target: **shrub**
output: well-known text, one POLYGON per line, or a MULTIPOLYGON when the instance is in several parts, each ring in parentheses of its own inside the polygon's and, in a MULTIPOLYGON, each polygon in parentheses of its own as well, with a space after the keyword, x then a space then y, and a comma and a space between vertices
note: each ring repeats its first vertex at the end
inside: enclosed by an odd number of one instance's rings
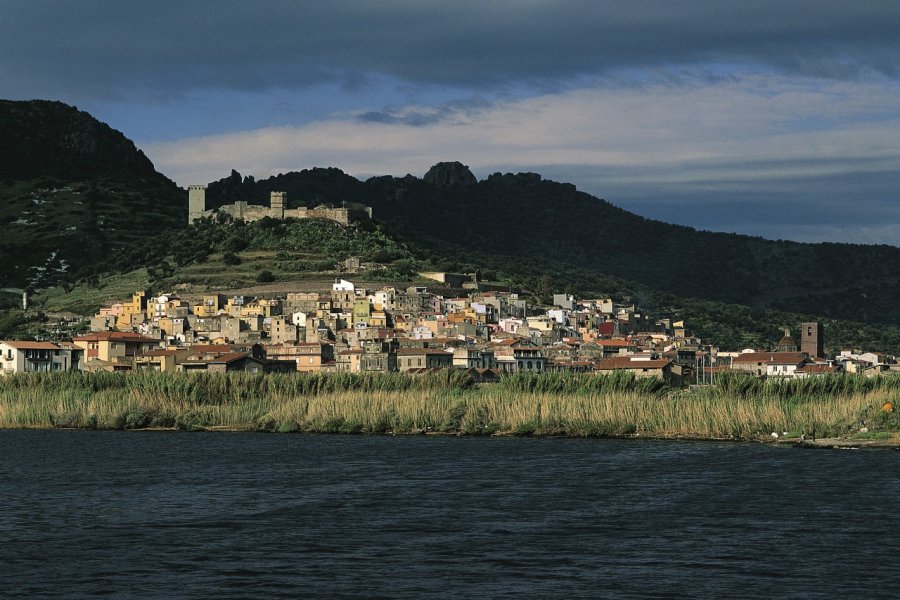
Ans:
POLYGON ((272 282, 276 280, 275 276, 271 271, 267 270, 261 270, 258 274, 255 281, 262 283, 272 282))

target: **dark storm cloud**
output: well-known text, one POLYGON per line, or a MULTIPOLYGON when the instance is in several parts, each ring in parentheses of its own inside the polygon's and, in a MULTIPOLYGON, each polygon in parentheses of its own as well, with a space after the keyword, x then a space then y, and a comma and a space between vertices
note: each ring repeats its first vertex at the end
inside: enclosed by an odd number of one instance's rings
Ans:
POLYGON ((123 2, 119 1, 45 2, 6 0, 0 3, 0 96, 81 94, 127 95, 135 89, 160 93, 187 92, 196 87, 249 90, 299 87, 334 81, 353 89, 365 86, 371 77, 391 77, 407 82, 478 88, 506 84, 549 86, 580 76, 611 75, 634 69, 746 63, 795 74, 847 78, 870 72, 896 78, 900 35, 900 4, 894 1, 843 1, 669 2, 529 1, 508 3, 462 2, 429 3, 416 1, 354 3, 217 1, 213 2, 123 2))
POLYGON ((359 122, 366 123, 398 124, 421 127, 442 123, 446 123, 473 115, 482 110, 490 108, 491 104, 482 98, 471 98, 467 99, 449 102, 442 105, 431 107, 407 108, 388 108, 383 110, 363 112, 356 117, 359 122))

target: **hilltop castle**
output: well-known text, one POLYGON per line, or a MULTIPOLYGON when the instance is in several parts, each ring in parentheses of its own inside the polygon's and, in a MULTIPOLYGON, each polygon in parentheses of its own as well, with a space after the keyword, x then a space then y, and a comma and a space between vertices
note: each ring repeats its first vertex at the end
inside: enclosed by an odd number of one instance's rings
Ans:
MULTIPOLYGON (((206 210, 206 186, 200 185, 191 185, 188 189, 189 217, 189 224, 200 218, 213 216, 216 211, 229 215, 233 218, 249 222, 268 217, 276 219, 296 218, 300 219, 313 218, 320 218, 332 220, 346 226, 350 221, 350 208, 329 208, 322 205, 312 209, 304 207, 292 209, 286 208, 286 192, 272 191, 270 195, 270 207, 252 205, 245 201, 240 201, 211 210, 206 210)), ((371 207, 366 207, 366 212, 371 219, 372 213, 371 207)))

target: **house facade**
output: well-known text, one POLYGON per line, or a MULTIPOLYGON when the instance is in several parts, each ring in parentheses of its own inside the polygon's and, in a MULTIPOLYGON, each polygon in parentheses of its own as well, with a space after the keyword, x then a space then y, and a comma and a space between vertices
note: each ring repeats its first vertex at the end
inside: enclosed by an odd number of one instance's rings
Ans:
POLYGON ((81 350, 69 348, 51 342, 21 341, 8 341, 0 343, 0 374, 4 375, 23 372, 38 372, 75 370, 80 368, 80 362, 81 350))

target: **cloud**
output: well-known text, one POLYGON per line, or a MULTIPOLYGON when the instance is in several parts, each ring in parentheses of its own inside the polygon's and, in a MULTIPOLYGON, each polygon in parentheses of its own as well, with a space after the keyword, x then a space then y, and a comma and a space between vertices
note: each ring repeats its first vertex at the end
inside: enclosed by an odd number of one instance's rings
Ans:
POLYGON ((481 97, 449 102, 441 105, 430 107, 392 107, 375 111, 365 111, 357 115, 356 119, 363 123, 397 124, 417 127, 421 127, 443 123, 462 122, 476 113, 488 108, 492 105, 481 97))
POLYGON ((900 47, 900 14, 894 2, 800 1, 671 2, 647 0, 624 2, 584 0, 487 3, 477 0, 442 3, 412 1, 332 3, 273 1, 260 5, 239 0, 184 2, 177 0, 137 3, 97 0, 88 3, 5 1, 0 20, 0 97, 123 98, 136 91, 174 94, 202 90, 263 91, 335 84, 348 91, 368 87, 380 78, 422 86, 434 85, 473 90, 522 85, 561 90, 580 77, 605 77, 615 81, 676 76, 681 67, 715 74, 721 66, 748 65, 754 70, 842 79, 878 74, 896 80, 900 47))
MULTIPOLYGON (((493 171, 534 170, 556 180, 573 182, 584 190, 643 214, 702 227, 764 234, 768 225, 803 215, 830 215, 866 226, 881 225, 878 240, 885 241, 889 223, 900 223, 896 206, 900 160, 900 118, 897 113, 900 84, 889 82, 852 82, 757 75, 713 83, 704 80, 613 89, 582 89, 490 104, 480 102, 473 110, 412 106, 382 110, 364 110, 296 127, 278 127, 147 145, 144 149, 159 168, 183 185, 217 179, 234 169, 260 177, 315 166, 337 166, 354 175, 424 173, 433 162, 460 159, 482 177, 493 171), (699 223, 697 208, 714 209, 699 223), (790 201, 790 213, 781 209, 790 201)), ((891 239, 900 244, 900 227, 891 239)))

